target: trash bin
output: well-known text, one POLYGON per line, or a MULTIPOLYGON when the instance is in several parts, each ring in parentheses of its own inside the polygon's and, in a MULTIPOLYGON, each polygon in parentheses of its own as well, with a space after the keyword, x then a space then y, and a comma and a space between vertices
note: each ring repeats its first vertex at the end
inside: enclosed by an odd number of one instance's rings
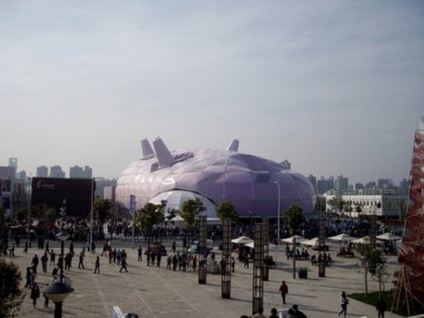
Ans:
POLYGON ((300 267, 298 273, 298 277, 300 278, 307 279, 308 275, 308 268, 306 267, 300 267))

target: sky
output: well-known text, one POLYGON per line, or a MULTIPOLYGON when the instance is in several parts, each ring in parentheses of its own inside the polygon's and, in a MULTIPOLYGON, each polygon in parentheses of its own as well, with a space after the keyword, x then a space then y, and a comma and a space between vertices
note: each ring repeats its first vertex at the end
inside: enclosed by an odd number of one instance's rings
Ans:
POLYGON ((61 165, 68 177, 70 166, 91 166, 95 177, 116 178, 132 162, 141 157, 140 140, 161 137, 170 150, 203 148, 226 149, 233 137, 240 140, 239 152, 252 154, 279 162, 287 159, 298 173, 325 177, 343 175, 352 183, 388 178, 396 183, 409 176, 415 130, 419 128, 419 118, 424 115, 424 1, 262 1, 236 0, 232 1, 54 0, 1 0, 0 5, 0 112, 3 135, 0 153, 0 165, 7 166, 9 157, 18 157, 18 169, 35 176, 37 166, 61 165))

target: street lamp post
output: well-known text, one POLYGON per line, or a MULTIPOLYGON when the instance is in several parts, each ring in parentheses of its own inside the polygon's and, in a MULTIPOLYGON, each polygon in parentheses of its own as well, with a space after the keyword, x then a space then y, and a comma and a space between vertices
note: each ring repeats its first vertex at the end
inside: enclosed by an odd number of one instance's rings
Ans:
POLYGON ((50 284, 43 289, 43 293, 51 300, 55 303, 55 307, 54 316, 56 318, 62 318, 62 308, 63 302, 68 295, 74 291, 74 288, 64 283, 63 267, 64 257, 64 242, 69 238, 69 234, 63 230, 57 234, 57 238, 61 241, 61 256, 62 260, 60 270, 60 280, 55 280, 50 284))
POLYGON ((27 216, 27 233, 29 239, 30 231, 30 212, 31 204, 32 186, 32 180, 30 176, 28 179, 29 184, 28 191, 28 197, 27 216))
POLYGON ((278 187, 278 208, 277 225, 277 246, 281 245, 280 244, 280 227, 281 209, 281 197, 280 184, 276 181, 274 181, 275 185, 276 183, 278 187))

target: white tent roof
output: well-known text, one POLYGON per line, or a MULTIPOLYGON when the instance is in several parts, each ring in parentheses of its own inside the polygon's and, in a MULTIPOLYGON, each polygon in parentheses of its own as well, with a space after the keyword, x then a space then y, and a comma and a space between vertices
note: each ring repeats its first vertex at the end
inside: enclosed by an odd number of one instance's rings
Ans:
POLYGON ((319 239, 320 238, 316 237, 314 238, 313 238, 309 240, 301 242, 302 245, 311 246, 319 245, 319 239))
POLYGON ((232 243, 240 244, 244 244, 253 243, 253 240, 250 238, 245 236, 241 236, 237 238, 231 240, 232 243))
POLYGON ((292 236, 288 238, 282 239, 281 242, 292 244, 295 238, 296 238, 296 243, 300 243, 305 241, 308 240, 303 237, 298 235, 293 235, 295 236, 292 236))
POLYGON ((340 234, 335 236, 329 237, 328 238, 329 240, 340 241, 351 241, 355 239, 355 238, 348 235, 349 234, 342 233, 340 234))
POLYGON ((363 236, 365 237, 358 238, 351 241, 353 243, 358 244, 356 243, 363 244, 370 244, 370 237, 368 236, 363 236))
POLYGON ((392 241, 401 240, 402 238, 402 237, 395 235, 391 233, 388 232, 377 236, 376 235, 376 239, 381 240, 392 241))

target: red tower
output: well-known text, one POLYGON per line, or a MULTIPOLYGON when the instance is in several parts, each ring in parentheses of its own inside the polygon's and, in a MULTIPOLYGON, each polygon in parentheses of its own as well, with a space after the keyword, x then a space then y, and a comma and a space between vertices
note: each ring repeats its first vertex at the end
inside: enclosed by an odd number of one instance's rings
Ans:
POLYGON ((398 259, 407 274, 406 280, 409 286, 404 286, 413 297, 422 305, 424 304, 424 211, 423 207, 424 199, 424 130, 418 130, 415 134, 410 177, 409 204, 405 220, 405 229, 402 241, 402 246, 400 250, 398 259))

